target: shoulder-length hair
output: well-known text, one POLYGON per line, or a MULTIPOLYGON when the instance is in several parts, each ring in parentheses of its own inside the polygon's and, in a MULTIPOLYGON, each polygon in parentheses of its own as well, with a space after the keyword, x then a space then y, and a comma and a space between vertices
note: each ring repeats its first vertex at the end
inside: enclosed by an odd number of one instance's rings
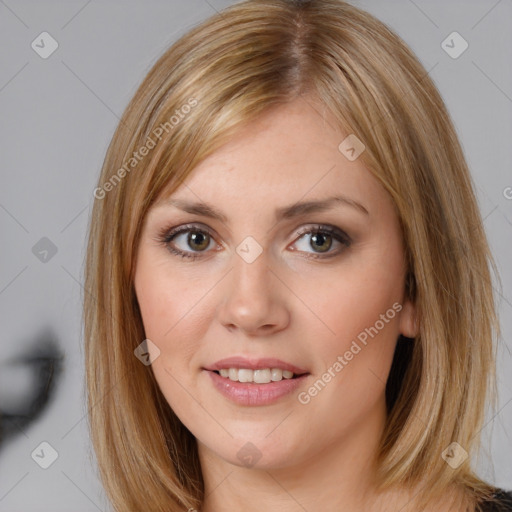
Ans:
POLYGON ((496 270, 487 242, 467 165, 448 111, 426 70, 398 36, 372 16, 340 0, 291 1, 281 0, 249 0, 232 6, 203 22, 173 44, 152 67, 127 107, 111 141, 94 196, 85 267, 84 330, 90 432, 104 488, 116 510, 167 512, 201 507, 204 491, 195 438, 175 415, 157 386, 152 371, 133 355, 145 336, 133 283, 139 239, 148 208, 162 195, 173 192, 203 159, 227 142, 239 128, 275 106, 297 98, 315 97, 337 118, 341 129, 363 141, 366 148, 359 158, 392 197, 402 229, 408 268, 405 293, 415 303, 420 331, 404 353, 399 342, 388 383, 388 415, 378 460, 378 483, 381 489, 421 484, 420 503, 427 504, 450 488, 459 488, 474 505, 491 494, 493 488, 474 475, 469 459, 454 469, 442 458, 443 451, 454 441, 471 455, 477 446, 488 393, 494 386, 494 337, 499 331, 492 288, 491 270, 496 270))

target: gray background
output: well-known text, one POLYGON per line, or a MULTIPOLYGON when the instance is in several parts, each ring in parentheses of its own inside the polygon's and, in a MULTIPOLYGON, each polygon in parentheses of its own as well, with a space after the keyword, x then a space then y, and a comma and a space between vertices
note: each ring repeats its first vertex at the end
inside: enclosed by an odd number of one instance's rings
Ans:
MULTIPOLYGON (((4 446, 0 453, 0 511, 84 511, 107 510, 107 503, 90 459, 83 385, 83 352, 80 326, 83 260, 87 225, 98 175, 109 142, 122 111, 156 58, 174 41, 196 23, 233 2, 212 0, 162 1, 52 1, 0 0, 0 175, 0 225, 3 245, 0 255, 0 308, 2 321, 0 371, 8 375, 9 361, 25 348, 31 346, 45 326, 53 329, 64 354, 64 371, 53 400, 39 419, 4 446), (53 445, 59 456, 46 471, 38 466, 30 455, 43 440, 53 445), (42 31, 48 31, 60 46, 48 59, 42 59, 30 46, 42 31), (58 252, 45 263, 36 258, 31 249, 43 237, 50 238, 58 252)), ((414 50, 438 86, 454 120, 474 177, 485 226, 501 275, 503 289, 499 297, 503 338, 499 360, 499 415, 490 418, 483 431, 484 449, 478 467, 481 476, 500 486, 512 489, 512 273, 510 263, 512 232, 512 141, 512 70, 511 66, 512 8, 511 0, 434 0, 368 0, 351 2, 369 11, 396 30, 414 50), (455 60, 441 48, 441 42, 455 30, 469 43, 469 48, 455 60)), ((6 391, 4 380, 0 398, 24 385, 21 379, 6 391)))

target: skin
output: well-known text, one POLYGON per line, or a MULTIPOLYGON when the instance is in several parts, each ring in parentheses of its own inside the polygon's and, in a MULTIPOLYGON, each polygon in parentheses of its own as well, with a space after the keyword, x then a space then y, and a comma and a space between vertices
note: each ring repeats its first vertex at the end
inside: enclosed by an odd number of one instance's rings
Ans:
POLYGON ((162 200, 154 204, 145 219, 137 260, 135 287, 147 337, 161 350, 151 366, 157 381, 170 406, 196 438, 207 492, 203 512, 273 510, 278 503, 281 512, 305 510, 397 510, 408 502, 413 494, 398 492, 387 495, 384 501, 372 491, 373 462, 385 419, 385 385, 399 333, 413 338, 416 333, 414 305, 404 300, 405 254, 398 220, 389 195, 359 160, 349 161, 337 148, 346 135, 337 130, 335 121, 310 99, 298 99, 272 110, 243 128, 231 141, 201 163, 185 183, 171 195, 173 199, 208 202, 227 216, 226 222, 184 212, 162 200), (299 391, 306 391, 351 345, 357 335, 374 324, 396 302, 403 307, 307 405, 299 402, 296 391, 267 406, 240 406, 217 392, 203 367, 229 356, 275 357, 306 369, 310 374, 299 391), (326 210, 275 222, 274 209, 302 201, 327 198, 337 192, 361 204, 369 212, 341 203, 326 210), (167 244, 200 256, 194 260, 175 256, 158 238, 161 230, 198 222, 192 232, 209 227, 214 235, 198 246, 207 248, 202 252, 182 234, 167 244), (335 226, 348 234, 352 241, 348 247, 332 238, 318 244, 322 248, 333 242, 327 252, 320 252, 312 239, 317 224, 335 226), (254 238, 264 251, 249 264, 235 250, 248 235, 254 238), (250 441, 261 458, 251 467, 246 467, 236 454, 250 441), (296 235, 308 227, 313 233, 296 235), (333 257, 313 259, 314 255, 333 257))

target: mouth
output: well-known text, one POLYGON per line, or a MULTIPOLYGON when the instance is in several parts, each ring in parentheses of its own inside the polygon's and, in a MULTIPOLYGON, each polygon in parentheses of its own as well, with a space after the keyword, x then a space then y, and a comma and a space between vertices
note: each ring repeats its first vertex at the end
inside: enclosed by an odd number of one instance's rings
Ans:
POLYGON ((208 373, 214 386, 223 396, 240 405, 253 406, 270 404, 291 393, 302 385, 309 372, 292 364, 273 358, 253 360, 242 357, 235 357, 221 360, 203 369, 208 373))

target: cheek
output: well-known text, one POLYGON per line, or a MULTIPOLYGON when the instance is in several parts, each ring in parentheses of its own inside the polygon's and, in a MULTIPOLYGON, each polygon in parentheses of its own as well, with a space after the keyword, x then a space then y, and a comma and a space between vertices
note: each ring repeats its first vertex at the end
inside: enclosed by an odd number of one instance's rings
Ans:
POLYGON ((392 338, 398 334, 398 322, 399 312, 402 308, 401 302, 403 297, 402 268, 398 265, 391 265, 375 259, 367 262, 361 261, 356 265, 344 265, 335 270, 316 274, 313 287, 310 279, 302 279, 295 283, 294 291, 310 308, 302 316, 303 328, 313 329, 327 341, 325 345, 328 351, 343 349, 346 344, 377 324, 377 329, 392 338))
POLYGON ((403 297, 403 269, 399 242, 390 246, 388 242, 356 253, 336 269, 325 273, 325 277, 317 273, 314 289, 310 280, 301 280, 302 285, 297 292, 317 315, 313 323, 311 314, 304 315, 302 330, 310 333, 308 338, 318 340, 314 350, 319 363, 314 374, 321 379, 315 389, 311 389, 311 397, 321 393, 324 397, 319 399, 318 405, 331 403, 343 415, 350 409, 355 414, 370 403, 375 403, 382 395, 393 358, 396 341, 399 335, 399 320, 403 297), (323 391, 325 383, 329 390, 323 391))
MULTIPOLYGON (((399 332, 399 316, 402 305, 397 301, 393 302, 394 295, 389 289, 384 293, 378 293, 374 286, 367 288, 362 286, 340 292, 331 301, 327 301, 323 310, 323 318, 335 335, 326 330, 323 336, 316 336, 317 343, 314 352, 316 363, 314 377, 297 398, 303 408, 303 413, 320 420, 311 420, 320 429, 326 433, 326 437, 348 434, 354 428, 367 422, 372 423, 381 414, 385 414, 385 389, 399 332)), ((312 332, 310 338, 315 339, 312 332)))
POLYGON ((156 344, 160 352, 157 358, 152 362, 151 368, 158 385, 168 403, 180 418, 187 418, 192 424, 201 423, 204 412, 191 397, 190 390, 194 396, 199 395, 194 388, 194 372, 198 370, 194 358, 199 353, 200 342, 204 337, 204 329, 206 314, 205 307, 206 301, 200 299, 205 294, 204 283, 194 286, 192 281, 180 273, 170 271, 169 265, 159 264, 155 257, 150 261, 142 250, 134 281, 137 298, 141 312, 146 337, 156 344))
POLYGON ((318 294, 317 311, 321 312, 321 318, 330 330, 322 326, 324 342, 317 345, 317 354, 321 363, 310 386, 300 398, 305 408, 318 417, 326 417, 324 428, 336 432, 365 421, 376 411, 382 411, 385 406, 384 393, 397 339, 399 335, 399 319, 402 308, 402 268, 400 254, 392 251, 384 252, 375 250, 367 252, 370 256, 343 268, 332 282, 323 296, 318 294))
POLYGON ((335 307, 328 305, 323 309, 325 322, 330 328, 322 338, 324 342, 318 344, 315 351, 322 367, 317 369, 320 375, 329 370, 343 377, 335 380, 343 387, 348 386, 355 392, 365 393, 364 389, 368 387, 367 391, 379 392, 387 378, 399 332, 399 311, 402 305, 397 301, 393 302, 392 298, 387 294, 377 297, 369 296, 361 291, 360 295, 355 293, 348 298, 339 296, 335 307))
POLYGON ((142 254, 138 264, 135 279, 135 289, 144 325, 145 335, 159 347, 160 351, 159 363, 172 370, 177 363, 184 365, 197 350, 199 342, 202 338, 206 315, 205 302, 201 300, 205 293, 205 285, 194 286, 193 281, 177 272, 171 272, 168 265, 151 264, 142 254))

